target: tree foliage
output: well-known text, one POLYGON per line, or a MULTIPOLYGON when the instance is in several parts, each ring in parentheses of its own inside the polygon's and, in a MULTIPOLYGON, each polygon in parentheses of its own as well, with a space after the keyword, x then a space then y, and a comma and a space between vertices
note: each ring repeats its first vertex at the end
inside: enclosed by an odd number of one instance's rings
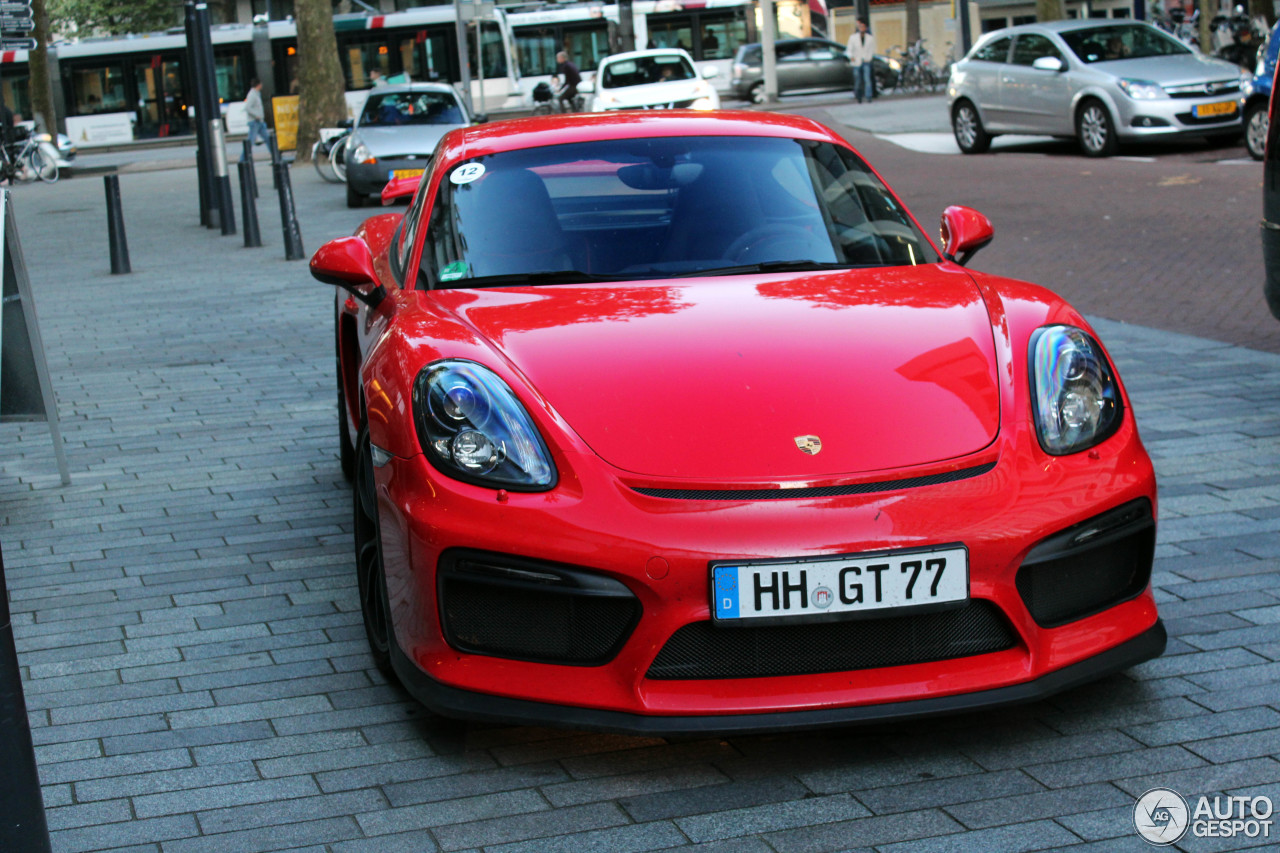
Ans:
POLYGON ((53 29, 64 32, 74 30, 79 36, 140 34, 159 31, 182 25, 182 5, 174 0, 129 0, 125 3, 118 0, 49 0, 48 5, 53 29))
POLYGON ((299 160, 307 160, 320 128, 336 126, 346 117, 345 89, 333 24, 331 0, 296 0, 295 7, 298 47, 299 110, 296 152, 299 160))

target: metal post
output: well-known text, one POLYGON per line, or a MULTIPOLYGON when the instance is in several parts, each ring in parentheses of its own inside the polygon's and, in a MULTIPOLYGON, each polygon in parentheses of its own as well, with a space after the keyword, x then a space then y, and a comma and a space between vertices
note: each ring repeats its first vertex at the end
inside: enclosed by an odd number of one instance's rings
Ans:
POLYGON ((256 187, 252 164, 243 160, 238 164, 244 238, 244 247, 262 247, 259 225, 254 198, 256 187))
POLYGON ((0 850, 48 853, 51 849, 38 774, 9 613, 2 555, 0 553, 0 769, 0 850))
POLYGON ((477 113, 485 113, 485 102, 484 85, 485 79, 484 58, 482 41, 483 27, 483 12, 481 0, 474 0, 476 12, 475 22, 476 30, 476 61, 479 85, 478 90, 478 102, 477 113))
POLYGON ((762 31, 761 36, 763 64, 762 70, 766 103, 776 103, 778 99, 775 38, 776 28, 776 12, 773 0, 761 0, 760 5, 762 16, 762 31))
POLYGON ((471 88, 471 81, 469 65, 469 53, 466 22, 469 18, 468 11, 473 8, 467 0, 454 0, 456 27, 456 40, 459 58, 462 94, 468 114, 474 115, 471 88))
POLYGON ((256 179, 256 169, 254 164, 253 149, 252 141, 247 136, 243 143, 243 151, 242 162, 246 162, 249 168, 250 184, 253 198, 259 198, 259 192, 256 179))
POLYGON ((213 142, 212 148, 218 191, 218 204, 220 211, 221 232, 224 236, 236 233, 234 209, 230 180, 227 167, 227 159, 221 119, 210 120, 210 132, 213 142))
MULTIPOLYGON (((197 111, 196 133, 197 139, 197 173, 199 193, 200 221, 201 225, 208 227, 212 224, 210 213, 211 202, 210 176, 207 162, 204 155, 207 147, 206 133, 207 129, 202 120, 200 104, 202 98, 200 86, 195 86, 193 101, 197 111)), ((195 5, 194 0, 185 0, 184 9, 188 65, 193 69, 198 68, 195 5)))
POLYGON ((125 274, 131 272, 131 267, 123 217, 118 175, 110 174, 104 176, 110 258, 112 274, 125 274))
POLYGON ((969 0, 955 0, 959 5, 959 23, 960 35, 961 57, 967 55, 972 46, 972 42, 970 32, 970 17, 969 0))
POLYGON ((273 189, 279 190, 279 174, 277 169, 283 162, 276 140, 276 133, 274 129, 268 129, 267 134, 268 140, 267 144, 272 166, 273 189))
POLYGON ((303 260, 305 255, 292 192, 288 164, 276 163, 273 168, 279 199, 286 256, 286 260, 303 260))

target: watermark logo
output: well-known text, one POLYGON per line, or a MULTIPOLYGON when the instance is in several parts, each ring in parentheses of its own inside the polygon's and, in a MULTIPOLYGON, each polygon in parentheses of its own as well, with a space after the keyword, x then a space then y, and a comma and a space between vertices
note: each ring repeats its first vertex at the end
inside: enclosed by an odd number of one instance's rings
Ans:
POLYGON ((1186 802, 1177 792, 1167 788, 1154 788, 1143 794, 1136 802, 1133 815, 1134 826, 1142 838, 1153 845, 1162 846, 1171 845, 1181 839, 1188 829, 1190 811, 1186 802))
POLYGON ((1193 810, 1181 795, 1169 788, 1154 788, 1143 794, 1135 803, 1133 817, 1134 828, 1145 841, 1157 846, 1166 846, 1177 842, 1189 831, 1194 838, 1269 838, 1274 808, 1268 796, 1199 796, 1193 810))

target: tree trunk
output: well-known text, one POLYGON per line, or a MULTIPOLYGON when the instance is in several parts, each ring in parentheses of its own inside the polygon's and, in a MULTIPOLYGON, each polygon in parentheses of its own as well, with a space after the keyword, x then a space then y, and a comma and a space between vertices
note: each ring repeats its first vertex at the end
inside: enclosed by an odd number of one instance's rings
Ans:
POLYGON ((1199 0, 1198 6, 1200 11, 1199 30, 1198 37, 1201 50, 1206 56, 1211 56, 1213 52, 1213 44, 1211 24, 1211 20, 1218 12, 1218 0, 1199 0))
POLYGON ((52 134, 57 134, 57 117, 54 110, 52 86, 49 72, 47 51, 50 38, 49 17, 45 0, 32 0, 31 5, 35 27, 33 35, 37 43, 36 48, 29 52, 29 89, 33 118, 39 116, 45 130, 52 134))
POLYGON ((1065 17, 1063 0, 1036 0, 1036 17, 1038 22, 1044 22, 1064 19, 1065 17))
POLYGON ((343 75, 339 61, 330 0, 296 0, 295 7, 298 47, 299 116, 296 156, 299 161, 309 161, 311 147, 318 138, 319 128, 337 126, 346 116, 343 75))
POLYGON ((913 45, 921 38, 920 27, 920 17, 919 0, 905 0, 906 26, 906 41, 908 46, 913 45))

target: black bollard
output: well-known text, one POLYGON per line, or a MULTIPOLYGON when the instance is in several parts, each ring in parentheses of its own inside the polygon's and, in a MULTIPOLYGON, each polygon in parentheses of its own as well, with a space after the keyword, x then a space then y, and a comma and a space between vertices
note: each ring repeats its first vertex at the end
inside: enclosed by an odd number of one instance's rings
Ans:
POLYGON ((267 133, 268 140, 267 145, 273 169, 273 189, 279 190, 278 175, 276 168, 283 163, 282 158, 277 143, 276 133, 274 129, 270 129, 267 133))
POLYGON ((104 175, 104 184, 106 197, 107 217, 111 270, 111 274, 123 274, 132 272, 130 262, 122 210, 118 174, 104 175))
POLYGON ((8 607, 2 555, 0 555, 0 768, 4 768, 0 775, 0 850, 48 853, 50 844, 40 785, 8 607))
POLYGON ((251 139, 247 137, 243 142, 244 149, 242 161, 249 165, 250 183, 253 198, 259 198, 259 193, 256 178, 256 170, 254 166, 253 147, 251 139))
POLYGON ((220 213, 219 220, 222 236, 234 235, 236 231, 234 204, 229 173, 225 137, 220 118, 210 122, 210 132, 215 172, 215 186, 217 193, 216 203, 220 213))
POLYGON ((286 255, 286 260, 297 260, 304 259, 305 255, 292 192, 288 164, 278 163, 273 166, 273 175, 278 190, 286 255))
POLYGON ((253 167, 251 163, 243 160, 238 164, 239 170, 240 189, 245 247, 261 247, 262 243, 254 198, 254 182, 253 167))

